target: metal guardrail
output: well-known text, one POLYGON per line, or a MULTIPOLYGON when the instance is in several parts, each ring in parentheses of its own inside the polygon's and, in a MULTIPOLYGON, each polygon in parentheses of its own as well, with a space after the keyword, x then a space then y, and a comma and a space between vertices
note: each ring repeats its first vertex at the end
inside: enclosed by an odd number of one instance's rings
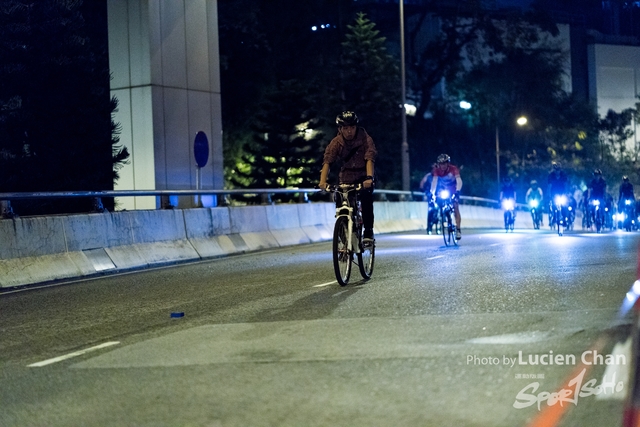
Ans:
MULTIPOLYGON (((170 196, 197 196, 212 195, 221 196, 220 207, 229 205, 227 198, 231 196, 241 196, 245 197, 259 195, 263 204, 272 204, 271 196, 275 194, 297 194, 299 202, 309 202, 308 195, 322 192, 318 189, 312 188, 280 188, 278 189, 234 189, 212 190, 127 190, 92 191, 35 192, 24 192, 0 193, 0 218, 12 218, 17 216, 11 205, 11 200, 40 199, 85 198, 93 199, 93 212, 104 212, 105 210, 102 204, 102 198, 153 196, 161 199, 157 205, 164 209, 176 208, 170 203, 170 196)), ((398 200, 405 201, 424 201, 424 192, 380 189, 376 189, 374 194, 382 196, 383 200, 388 200, 386 196, 398 196, 398 200)), ((461 196, 461 203, 481 205, 498 205, 497 200, 471 196, 461 196)))

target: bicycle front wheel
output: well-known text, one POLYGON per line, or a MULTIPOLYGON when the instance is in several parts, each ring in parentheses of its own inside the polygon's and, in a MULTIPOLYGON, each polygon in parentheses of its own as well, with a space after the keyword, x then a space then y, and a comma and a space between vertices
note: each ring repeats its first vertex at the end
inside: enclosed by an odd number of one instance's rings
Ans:
POLYGON ((450 246, 457 243, 455 236, 455 227, 451 220, 451 213, 447 212, 442 214, 442 222, 441 220, 442 228, 442 235, 446 246, 450 246))
POLYGON ((375 254, 375 242, 370 242, 372 243, 366 245, 362 245, 361 252, 357 254, 358 262, 359 269, 362 277, 366 280, 370 280, 373 270, 374 266, 375 254))
POLYGON ((557 211, 556 212, 556 219, 557 231, 559 236, 562 236, 564 232, 564 223, 561 212, 559 210, 557 211))
POLYGON ((348 221, 346 217, 339 217, 336 221, 334 229, 333 244, 333 262, 336 279, 341 286, 347 285, 350 277, 353 258, 351 249, 348 246, 348 221))

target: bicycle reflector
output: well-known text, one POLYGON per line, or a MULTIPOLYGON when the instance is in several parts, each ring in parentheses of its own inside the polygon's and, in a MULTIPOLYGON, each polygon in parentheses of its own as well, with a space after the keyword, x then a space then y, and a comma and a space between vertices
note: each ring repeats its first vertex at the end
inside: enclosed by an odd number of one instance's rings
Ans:
POLYGON ((531 208, 537 208, 538 206, 538 200, 530 200, 529 204, 531 208))

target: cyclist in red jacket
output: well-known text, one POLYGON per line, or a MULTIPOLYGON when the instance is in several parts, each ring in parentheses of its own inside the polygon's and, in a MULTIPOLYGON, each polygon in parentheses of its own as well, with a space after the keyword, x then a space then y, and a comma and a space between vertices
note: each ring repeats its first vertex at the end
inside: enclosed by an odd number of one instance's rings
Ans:
POLYGON ((437 163, 432 171, 433 180, 431 186, 431 193, 435 195, 438 194, 435 190, 448 190, 450 194, 454 194, 453 200, 454 214, 456 225, 456 239, 461 240, 461 217, 459 209, 459 194, 462 187, 462 181, 458 167, 450 163, 450 156, 446 154, 440 154, 437 159, 437 163))

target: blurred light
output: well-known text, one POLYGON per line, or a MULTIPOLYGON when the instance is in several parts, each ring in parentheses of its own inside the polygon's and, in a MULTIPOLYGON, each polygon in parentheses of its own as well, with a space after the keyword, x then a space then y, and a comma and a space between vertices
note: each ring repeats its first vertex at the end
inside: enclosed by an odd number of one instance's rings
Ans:
POLYGON ((301 123, 297 125, 296 124, 296 129, 301 135, 302 133, 305 140, 310 140, 314 138, 319 132, 317 130, 308 128, 310 124, 309 120, 308 122, 301 123))
POLYGON ((312 26, 311 29, 313 31, 317 31, 318 27, 317 29, 317 26, 312 26))
POLYGON ((636 280, 627 294, 621 305, 619 313, 619 317, 624 317, 637 301, 640 294, 640 281, 636 280))
POLYGON ((555 204, 563 206, 567 204, 567 197, 563 195, 559 195, 561 196, 556 196, 555 200, 555 204))
POLYGON ((504 210, 510 210, 514 209, 515 205, 513 199, 504 199, 502 202, 502 206, 504 210))
POLYGON ((526 124, 527 124, 528 120, 525 116, 522 116, 518 118, 516 122, 517 122, 518 125, 523 126, 526 124))
POLYGON ((534 200, 530 200, 529 205, 533 208, 537 208, 538 206, 538 200, 532 199, 534 200))
POLYGON ((464 101, 460 101, 459 106, 460 104, 460 108, 467 110, 471 108, 472 107, 471 103, 468 102, 463 100, 464 101))
POLYGON ((406 115, 411 116, 415 116, 417 109, 418 108, 414 105, 410 104, 404 104, 405 111, 406 115))

